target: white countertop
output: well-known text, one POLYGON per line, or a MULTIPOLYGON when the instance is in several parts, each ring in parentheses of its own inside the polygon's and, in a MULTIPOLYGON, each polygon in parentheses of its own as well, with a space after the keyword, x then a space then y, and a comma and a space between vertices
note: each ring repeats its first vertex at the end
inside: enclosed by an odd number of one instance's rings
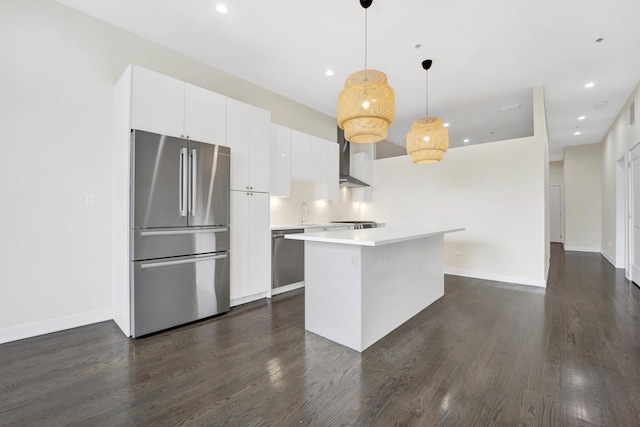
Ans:
POLYGON ((284 235, 288 239, 353 245, 364 246, 377 246, 433 236, 437 235, 466 230, 463 228, 453 228, 421 226, 390 226, 390 227, 366 229, 317 232, 284 235))

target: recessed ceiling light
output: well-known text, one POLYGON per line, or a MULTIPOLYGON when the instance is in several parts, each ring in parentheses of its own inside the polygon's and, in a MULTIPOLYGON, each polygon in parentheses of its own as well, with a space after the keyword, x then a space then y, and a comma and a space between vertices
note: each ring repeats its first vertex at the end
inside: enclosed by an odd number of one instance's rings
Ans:
POLYGON ((582 120, 586 119, 586 116, 580 116, 579 115, 578 120, 582 120))
POLYGON ((335 73, 331 70, 327 70, 325 73, 326 76, 331 76, 335 73))
POLYGON ((465 140, 462 142, 467 143, 469 142, 469 139, 463 139, 465 140))
POLYGON ((586 84, 585 83, 585 88, 591 88, 595 86, 595 83, 591 82, 590 82, 586 84))
POLYGON ((577 135, 575 136, 580 135, 581 135, 581 132, 580 131, 576 131, 575 133, 574 131, 574 135, 577 135))
POLYGON ((228 11, 228 10, 227 6, 223 4, 220 4, 216 6, 216 10, 220 13, 222 14, 226 14, 228 11))
POLYGON ((443 126, 445 127, 449 127, 450 125, 448 122, 446 124, 445 122, 443 126))

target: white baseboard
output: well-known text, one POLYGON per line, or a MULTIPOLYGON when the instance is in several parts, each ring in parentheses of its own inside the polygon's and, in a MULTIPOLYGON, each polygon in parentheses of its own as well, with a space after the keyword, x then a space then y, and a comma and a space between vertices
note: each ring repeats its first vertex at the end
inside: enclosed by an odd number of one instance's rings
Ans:
POLYGON ((267 298, 268 292, 260 292, 260 293, 244 297, 233 299, 231 299, 230 307, 231 306, 232 307, 236 306, 255 301, 261 299, 267 298))
POLYGON ((617 265, 616 259, 612 256, 604 251, 602 251, 600 252, 603 257, 615 267, 613 268, 621 269, 625 269, 624 264, 619 266, 620 265, 617 265))
POLYGON ((299 282, 287 285, 272 289, 271 293, 273 297, 274 296, 283 293, 295 290, 304 287, 305 283, 306 282, 303 281, 299 282))
POLYGON ((546 288, 546 280, 527 277, 512 276, 506 275, 501 275, 477 271, 453 268, 448 268, 444 267, 444 273, 447 274, 465 277, 475 278, 494 281, 539 287, 546 288))
POLYGON ((565 245, 564 248, 565 251, 573 251, 584 252, 597 253, 601 253, 600 248, 581 247, 573 246, 569 246, 565 245))
POLYGON ((98 311, 90 312, 43 321, 1 329, 0 330, 0 344, 60 331, 109 320, 113 319, 111 310, 100 310, 98 311))

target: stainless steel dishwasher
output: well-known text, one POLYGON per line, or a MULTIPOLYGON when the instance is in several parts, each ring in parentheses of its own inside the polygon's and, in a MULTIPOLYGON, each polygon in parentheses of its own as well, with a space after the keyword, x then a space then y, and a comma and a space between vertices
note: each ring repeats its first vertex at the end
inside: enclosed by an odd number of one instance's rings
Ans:
POLYGON ((297 229, 272 230, 272 290, 289 285, 304 281, 304 242, 299 240, 291 240, 283 238, 287 234, 305 233, 303 228, 295 228, 297 229))

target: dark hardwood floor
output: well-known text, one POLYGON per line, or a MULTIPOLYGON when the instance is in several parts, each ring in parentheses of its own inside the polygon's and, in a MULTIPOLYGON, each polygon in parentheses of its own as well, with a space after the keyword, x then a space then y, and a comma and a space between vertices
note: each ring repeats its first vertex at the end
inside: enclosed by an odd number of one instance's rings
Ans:
POLYGON ((553 245, 549 284, 546 290, 447 275, 445 296, 361 354, 304 331, 303 292, 298 291, 236 308, 223 316, 137 340, 126 339, 111 321, 0 346, 0 426, 116 425, 311 426, 495 426, 545 425, 580 426, 640 426, 640 290, 598 254, 563 252, 561 245, 553 245))

